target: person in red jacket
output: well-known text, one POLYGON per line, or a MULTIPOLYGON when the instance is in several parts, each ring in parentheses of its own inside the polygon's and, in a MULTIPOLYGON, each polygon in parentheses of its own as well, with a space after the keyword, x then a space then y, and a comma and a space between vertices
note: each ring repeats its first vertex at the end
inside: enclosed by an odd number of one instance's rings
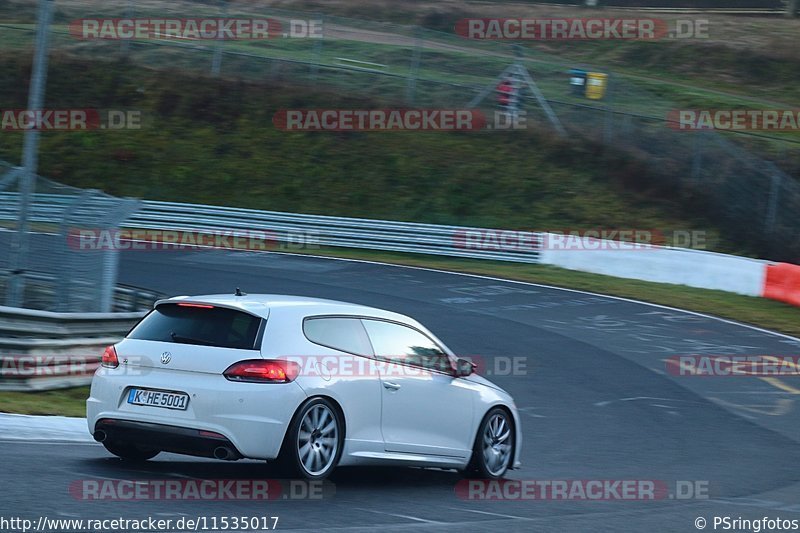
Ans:
POLYGON ((510 78, 506 78, 499 83, 496 89, 497 93, 498 103, 500 107, 507 110, 510 104, 512 99, 512 95, 514 91, 514 87, 512 83, 510 78))

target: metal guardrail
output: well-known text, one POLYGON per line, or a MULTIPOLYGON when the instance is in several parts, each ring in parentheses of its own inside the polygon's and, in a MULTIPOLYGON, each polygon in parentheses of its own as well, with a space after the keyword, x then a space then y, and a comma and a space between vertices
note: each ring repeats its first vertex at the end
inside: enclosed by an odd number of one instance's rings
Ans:
POLYGON ((95 370, 99 366, 104 348, 119 341, 145 313, 89 313, 85 314, 57 313, 5 307, 0 307, 0 390, 33 391, 88 385, 95 370))
POLYGON ((4 307, 0 306, 0 346, 15 345, 28 342, 34 333, 39 340, 67 340, 118 337, 124 336, 131 327, 143 316, 145 312, 121 313, 56 313, 45 311, 4 307))
MULTIPOLYGON (((541 234, 530 233, 530 245, 506 250, 504 246, 468 247, 464 241, 467 236, 476 234, 489 235, 495 232, 499 235, 506 231, 468 227, 288 213, 216 206, 153 201, 143 201, 140 209, 123 224, 125 228, 207 233, 223 232, 248 236, 248 232, 261 231, 270 232, 270 238, 280 242, 291 243, 294 235, 312 236, 315 245, 350 248, 529 263, 539 263, 541 234)), ((59 219, 68 202, 57 195, 37 194, 30 217, 31 224, 53 224, 59 219)), ((0 192, 0 222, 15 220, 17 194, 0 192)))
MULTIPOLYGON (((512 3, 518 6, 528 6, 532 4, 539 6, 546 6, 558 8, 571 7, 599 7, 624 11, 666 13, 702 13, 751 15, 756 14, 782 15, 786 13, 786 8, 776 1, 764 2, 727 2, 718 2, 714 5, 708 2, 703 5, 694 5, 672 6, 670 2, 661 2, 661 6, 656 2, 649 2, 650 5, 640 5, 645 2, 629 2, 609 0, 597 0, 597 6, 590 6, 588 0, 577 1, 573 0, 567 2, 533 2, 517 1, 512 3)), ((498 2, 490 0, 467 0, 467 4, 496 6, 498 2)), ((684 2, 689 5, 692 2, 684 2)))

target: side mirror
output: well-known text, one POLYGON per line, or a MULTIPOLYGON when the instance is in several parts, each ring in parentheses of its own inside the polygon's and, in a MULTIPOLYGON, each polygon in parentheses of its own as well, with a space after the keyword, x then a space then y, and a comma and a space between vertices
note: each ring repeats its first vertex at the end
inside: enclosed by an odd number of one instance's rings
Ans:
POLYGON ((455 373, 456 377, 466 377, 472 375, 474 372, 476 365, 467 359, 463 359, 459 358, 456 363, 455 373))

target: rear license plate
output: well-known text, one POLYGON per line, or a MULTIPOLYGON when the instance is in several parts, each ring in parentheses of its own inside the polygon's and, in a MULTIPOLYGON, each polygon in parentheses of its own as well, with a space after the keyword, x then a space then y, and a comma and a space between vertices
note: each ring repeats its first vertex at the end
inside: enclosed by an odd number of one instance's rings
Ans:
POLYGON ((188 407, 189 398, 188 394, 162 391, 145 389, 138 389, 134 388, 129 391, 128 400, 128 404, 158 407, 177 410, 186 410, 188 407))

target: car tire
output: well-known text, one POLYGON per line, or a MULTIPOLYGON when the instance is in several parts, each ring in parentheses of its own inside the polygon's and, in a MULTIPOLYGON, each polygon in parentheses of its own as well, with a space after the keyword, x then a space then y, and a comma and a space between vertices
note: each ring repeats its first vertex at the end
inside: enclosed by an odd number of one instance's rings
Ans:
POLYGON ((143 462, 153 458, 159 454, 160 450, 144 449, 129 445, 123 445, 112 442, 102 442, 107 451, 126 461, 133 462, 143 462))
POLYGON ((501 479, 512 464, 513 460, 515 437, 515 431, 513 419, 507 411, 497 407, 492 409, 486 414, 481 423, 476 437, 469 472, 477 477, 485 479, 501 479))
POLYGON ((290 425, 284 440, 279 458, 279 464, 290 476, 304 479, 315 480, 326 479, 336 467, 342 454, 344 439, 344 420, 337 407, 330 401, 324 398, 318 397, 307 401, 299 408, 290 425))

